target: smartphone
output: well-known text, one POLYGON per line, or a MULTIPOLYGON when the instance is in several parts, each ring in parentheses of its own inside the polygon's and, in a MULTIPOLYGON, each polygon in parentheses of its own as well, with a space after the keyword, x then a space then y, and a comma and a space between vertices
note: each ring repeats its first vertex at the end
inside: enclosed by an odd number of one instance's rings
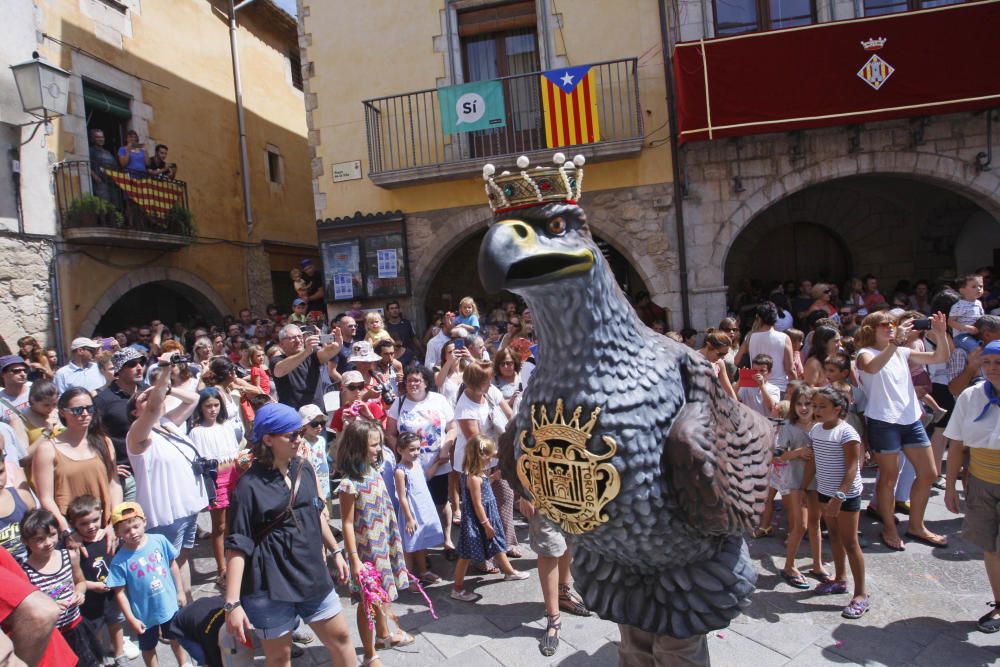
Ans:
POLYGON ((913 330, 923 331, 930 330, 931 328, 932 321, 929 317, 924 319, 917 319, 913 321, 913 330))
POLYGON ((464 349, 465 347, 465 343, 464 339, 458 338, 457 337, 454 341, 454 345, 453 345, 455 349, 464 349))
POLYGON ((328 345, 333 342, 334 338, 334 334, 320 334, 320 344, 324 346, 328 345))
POLYGON ((738 385, 739 387, 758 388, 759 386, 754 377, 759 372, 753 369, 741 368, 739 370, 739 380, 738 385))

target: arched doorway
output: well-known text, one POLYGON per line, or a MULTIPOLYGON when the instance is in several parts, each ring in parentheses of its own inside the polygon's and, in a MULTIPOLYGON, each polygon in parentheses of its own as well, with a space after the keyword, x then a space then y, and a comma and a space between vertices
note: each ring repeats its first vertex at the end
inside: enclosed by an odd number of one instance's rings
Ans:
POLYGON ((190 325, 219 322, 222 316, 209 300, 187 285, 171 281, 156 281, 141 285, 130 290, 123 295, 103 314, 94 331, 94 335, 108 336, 132 326, 156 320, 160 320, 169 325, 178 322, 190 325))
MULTIPOLYGON (((486 229, 466 239, 446 258, 430 283, 424 305, 425 311, 429 315, 438 310, 454 310, 462 297, 473 296, 480 308, 489 307, 507 300, 516 300, 517 296, 506 292, 496 295, 487 294, 481 285, 478 273, 478 254, 486 229)), ((640 292, 649 290, 641 277, 626 257, 605 241, 595 235, 594 239, 612 270, 619 285, 626 294, 633 297, 640 292)))
POLYGON ((984 253, 992 258, 992 248, 1000 248, 1000 223, 974 201, 944 186, 902 176, 872 175, 846 177, 807 187, 772 204, 750 220, 733 241, 725 258, 725 282, 732 297, 746 280, 758 280, 765 293, 780 283, 805 279, 843 284, 850 275, 876 274, 882 291, 890 299, 897 283, 925 279, 936 285, 956 277, 957 271, 972 271, 955 255, 972 228, 981 258, 984 253), (983 219, 993 222, 984 227, 983 219))

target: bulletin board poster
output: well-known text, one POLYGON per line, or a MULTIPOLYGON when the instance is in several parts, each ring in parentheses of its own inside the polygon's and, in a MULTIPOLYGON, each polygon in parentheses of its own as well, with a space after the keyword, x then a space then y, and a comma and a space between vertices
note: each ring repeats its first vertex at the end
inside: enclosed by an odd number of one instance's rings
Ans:
POLYGON ((396 297, 408 294, 407 272, 404 265, 403 236, 400 232, 368 236, 363 239, 364 253, 363 270, 365 277, 366 296, 375 298, 396 297))
POLYGON ((325 291, 328 296, 332 295, 334 301, 351 300, 362 296, 364 283, 361 268, 360 240, 356 239, 351 240, 323 243, 321 248, 323 257, 326 282, 325 291))

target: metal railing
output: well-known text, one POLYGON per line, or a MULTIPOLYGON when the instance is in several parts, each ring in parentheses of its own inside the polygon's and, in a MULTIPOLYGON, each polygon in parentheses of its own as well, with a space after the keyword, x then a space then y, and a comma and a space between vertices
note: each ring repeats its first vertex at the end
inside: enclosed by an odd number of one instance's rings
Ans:
MULTIPOLYGON (((546 149, 546 137, 541 98, 541 71, 501 78, 506 106, 506 127, 456 134, 444 133, 440 124, 437 88, 372 99, 363 102, 368 146, 369 171, 371 175, 460 163, 480 164, 484 158, 510 156, 546 149)), ((594 77, 597 113, 600 127, 600 145, 634 141, 642 138, 642 123, 636 58, 590 64, 590 73, 594 77)))
POLYGON ((55 165, 54 170, 57 207, 61 228, 74 229, 100 227, 143 232, 192 236, 194 232, 192 218, 189 208, 186 182, 133 171, 101 167, 88 161, 66 161, 55 165))

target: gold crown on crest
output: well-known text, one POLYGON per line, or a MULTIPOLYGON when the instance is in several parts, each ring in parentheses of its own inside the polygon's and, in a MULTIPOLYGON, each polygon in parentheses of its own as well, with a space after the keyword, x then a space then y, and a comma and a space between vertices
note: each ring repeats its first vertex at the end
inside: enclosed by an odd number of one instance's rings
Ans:
POLYGON ((572 161, 568 161, 562 152, 554 154, 553 160, 555 167, 538 166, 529 171, 530 162, 527 156, 522 155, 515 160, 520 173, 503 172, 494 178, 496 167, 487 163, 483 168, 483 175, 487 197, 494 213, 501 213, 516 209, 530 207, 552 202, 563 202, 576 205, 582 194, 584 156, 580 155, 575 156, 572 161))
POLYGON ((557 401, 551 420, 548 415, 547 409, 544 405, 538 406, 532 404, 531 409, 532 433, 536 440, 543 440, 554 439, 584 446, 589 439, 601 411, 601 407, 594 408, 589 421, 581 426, 580 419, 583 410, 581 406, 576 407, 569 422, 566 422, 563 412, 563 402, 561 398, 557 401), (536 407, 540 407, 540 418, 536 421, 536 407))

